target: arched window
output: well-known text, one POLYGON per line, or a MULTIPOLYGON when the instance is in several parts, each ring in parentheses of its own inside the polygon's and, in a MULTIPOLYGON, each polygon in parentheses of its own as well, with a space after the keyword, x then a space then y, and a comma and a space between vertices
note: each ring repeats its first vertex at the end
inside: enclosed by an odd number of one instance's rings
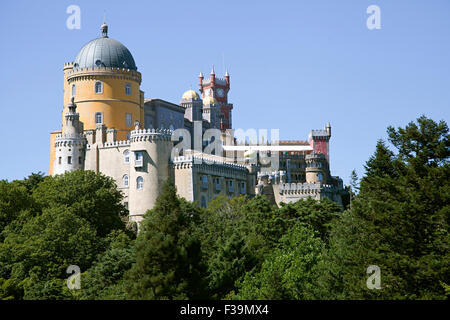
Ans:
POLYGON ((128 187, 129 185, 129 179, 128 175, 124 175, 123 178, 123 185, 124 187, 128 187))
POLYGON ((73 98, 76 94, 76 85, 74 84, 72 84, 72 96, 73 98))
POLYGON ((95 92, 96 94, 100 94, 103 93, 103 85, 101 81, 96 81, 95 84, 95 92))
POLYGON ((103 113, 101 112, 96 112, 95 115, 95 123, 98 124, 102 124, 103 122, 103 113))
POLYGON ((126 83, 125 86, 125 94, 129 96, 131 96, 131 85, 130 83, 126 83))
POLYGON ((130 162, 130 158, 129 154, 130 154, 129 150, 125 150, 123 154, 124 154, 124 161, 125 163, 129 163, 130 162))
POLYGON ((137 183, 137 189, 139 190, 143 189, 143 182, 144 182, 142 177, 140 176, 138 176, 136 181, 137 183))

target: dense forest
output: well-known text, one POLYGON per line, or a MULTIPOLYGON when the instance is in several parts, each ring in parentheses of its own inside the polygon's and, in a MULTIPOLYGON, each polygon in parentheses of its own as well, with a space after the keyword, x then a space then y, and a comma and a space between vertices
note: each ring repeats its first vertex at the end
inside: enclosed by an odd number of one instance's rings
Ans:
POLYGON ((436 122, 423 116, 402 128, 388 127, 386 140, 379 140, 373 154, 365 164, 365 173, 360 179, 352 173, 352 205, 344 209, 329 200, 317 201, 310 199, 274 208, 265 197, 217 198, 205 209, 178 197, 174 186, 167 181, 154 208, 146 213, 138 235, 133 225, 127 222, 127 209, 121 204, 122 195, 111 178, 89 171, 77 171, 53 177, 37 173, 22 180, 0 181, 0 299, 288 299, 449 299, 450 289, 449 221, 450 205, 449 129, 444 121, 436 122), (67 268, 73 265, 79 266, 80 288, 69 290, 67 268), (379 266, 380 287, 369 289, 367 268, 372 265, 379 266))

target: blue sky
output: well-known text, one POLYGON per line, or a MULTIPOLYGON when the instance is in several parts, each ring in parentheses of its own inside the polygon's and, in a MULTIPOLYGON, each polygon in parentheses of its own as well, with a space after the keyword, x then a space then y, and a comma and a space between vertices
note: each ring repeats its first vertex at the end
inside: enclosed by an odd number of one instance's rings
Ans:
POLYGON ((224 62, 231 75, 230 102, 234 103, 233 120, 235 128, 279 128, 281 139, 306 139, 310 129, 321 129, 330 121, 333 135, 330 148, 332 174, 341 176, 347 184, 351 170, 355 168, 360 175, 364 172, 363 166, 374 150, 377 139, 385 138, 387 125, 402 126, 424 114, 435 120, 450 120, 450 0, 398 0, 352 0, 204 1, 159 0, 147 1, 18 1, 2 2, 0 12, 1 60, 0 87, 0 133, 2 140, 0 163, 0 179, 21 179, 32 172, 47 171, 49 166, 49 132, 60 129, 63 94, 63 64, 73 60, 83 45, 98 36, 105 10, 110 37, 118 40, 129 48, 143 77, 141 88, 149 98, 159 98, 178 103, 183 92, 191 86, 196 90, 200 70, 207 75, 214 63, 218 77, 224 74, 224 62), (366 27, 367 7, 374 4, 381 8, 381 30, 370 30, 366 27), (81 30, 68 30, 66 8, 73 3, 81 8, 81 30))

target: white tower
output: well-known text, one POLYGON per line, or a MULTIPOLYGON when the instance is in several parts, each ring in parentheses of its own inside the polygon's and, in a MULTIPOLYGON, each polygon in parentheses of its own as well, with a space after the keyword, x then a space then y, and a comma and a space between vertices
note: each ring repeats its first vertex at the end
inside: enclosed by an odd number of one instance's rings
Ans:
POLYGON ((62 133, 56 136, 55 141, 55 155, 53 175, 59 174, 63 174, 67 171, 72 171, 84 168, 85 152, 86 140, 83 134, 83 125, 79 120, 79 115, 76 111, 76 105, 73 98, 71 102, 68 106, 69 112, 66 113, 65 118, 65 125, 62 133))
POLYGON ((130 219, 137 222, 141 221, 143 216, 147 210, 154 207, 157 198, 160 194, 163 184, 169 177, 169 164, 173 143, 171 140, 171 131, 163 129, 140 129, 137 122, 135 130, 131 131, 130 136, 130 149, 132 154, 130 156, 130 180, 129 205, 130 219))

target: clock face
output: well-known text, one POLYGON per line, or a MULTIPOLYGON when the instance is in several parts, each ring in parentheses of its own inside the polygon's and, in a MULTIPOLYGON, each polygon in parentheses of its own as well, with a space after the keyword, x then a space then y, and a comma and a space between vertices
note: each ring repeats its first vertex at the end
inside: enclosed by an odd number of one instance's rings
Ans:
POLYGON ((224 90, 221 88, 219 88, 215 91, 217 92, 217 96, 221 98, 223 98, 225 94, 224 90))

